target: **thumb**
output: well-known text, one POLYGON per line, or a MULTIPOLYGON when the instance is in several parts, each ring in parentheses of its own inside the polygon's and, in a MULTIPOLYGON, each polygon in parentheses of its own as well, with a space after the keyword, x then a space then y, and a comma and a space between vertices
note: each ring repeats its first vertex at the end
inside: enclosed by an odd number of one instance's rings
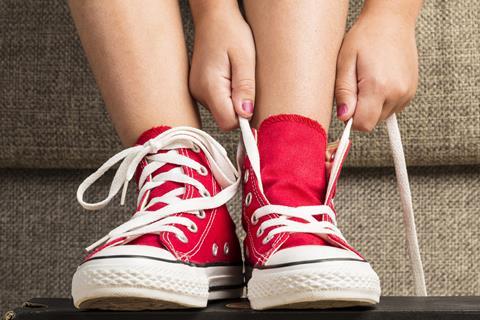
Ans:
POLYGON ((337 109, 337 118, 344 122, 350 119, 354 115, 357 99, 357 86, 356 63, 356 55, 345 55, 341 53, 339 56, 337 64, 337 72, 335 86, 335 97, 337 109))
POLYGON ((253 115, 255 95, 255 55, 241 54, 236 53, 230 56, 230 61, 232 72, 232 101, 236 112, 240 117, 249 118, 253 115))

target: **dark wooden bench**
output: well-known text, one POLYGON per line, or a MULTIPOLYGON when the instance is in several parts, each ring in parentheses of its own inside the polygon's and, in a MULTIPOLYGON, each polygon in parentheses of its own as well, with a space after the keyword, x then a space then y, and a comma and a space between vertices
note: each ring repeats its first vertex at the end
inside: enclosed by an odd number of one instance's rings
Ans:
POLYGON ((134 312, 86 311, 79 311, 74 308, 70 299, 53 299, 39 298, 30 300, 20 307, 12 311, 7 312, 4 316, 4 320, 26 320, 55 319, 70 320, 83 319, 87 320, 100 319, 129 319, 140 320, 144 319, 167 320, 193 319, 198 320, 285 320, 313 320, 326 319, 330 320, 343 319, 359 319, 392 320, 397 319, 408 320, 453 319, 457 320, 480 319, 480 296, 474 297, 383 297, 380 304, 372 308, 361 307, 341 309, 317 310, 282 310, 254 311, 250 309, 247 300, 229 300, 210 303, 208 308, 202 309, 192 309, 134 312))

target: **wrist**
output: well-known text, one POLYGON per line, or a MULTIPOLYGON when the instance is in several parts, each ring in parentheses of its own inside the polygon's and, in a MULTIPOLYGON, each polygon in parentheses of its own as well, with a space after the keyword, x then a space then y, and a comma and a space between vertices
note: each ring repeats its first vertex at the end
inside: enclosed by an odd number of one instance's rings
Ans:
POLYGON ((359 17, 371 17, 375 18, 386 17, 388 21, 397 22, 407 27, 415 29, 416 21, 421 9, 422 0, 395 0, 391 1, 379 0, 366 0, 363 8, 359 17))
POLYGON ((206 18, 214 16, 222 16, 229 15, 235 12, 240 12, 238 5, 237 0, 220 0, 222 1, 214 0, 189 0, 189 3, 194 23, 196 25, 206 18))

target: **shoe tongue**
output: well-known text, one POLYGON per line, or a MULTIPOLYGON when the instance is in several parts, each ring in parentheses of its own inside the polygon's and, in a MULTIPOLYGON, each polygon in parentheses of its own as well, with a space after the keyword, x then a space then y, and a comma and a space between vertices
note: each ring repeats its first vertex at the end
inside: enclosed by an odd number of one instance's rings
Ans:
POLYGON ((327 141, 327 136, 322 126, 317 121, 298 115, 285 114, 272 116, 263 121, 258 130, 258 145, 260 157, 260 168, 264 192, 270 203, 288 206, 296 206, 319 205, 323 204, 326 190, 325 156, 327 141))
MULTIPOLYGON (((155 127, 144 132, 138 139, 136 144, 141 145, 154 138, 166 131, 172 128, 168 126, 158 126, 160 127, 155 127)), ((182 184, 175 182, 167 181, 159 187, 150 190, 149 199, 162 196, 164 194, 172 190, 183 186, 182 184)), ((161 173, 166 172, 178 167, 178 166, 171 164, 166 164, 152 174, 152 178, 153 177, 161 173)), ((144 168, 147 163, 143 160, 139 165, 136 171, 135 178, 138 186, 138 184, 141 175, 144 168)), ((158 210, 166 205, 163 203, 159 203, 149 208, 149 210, 158 210)), ((165 153, 170 150, 161 150, 157 153, 165 153)))

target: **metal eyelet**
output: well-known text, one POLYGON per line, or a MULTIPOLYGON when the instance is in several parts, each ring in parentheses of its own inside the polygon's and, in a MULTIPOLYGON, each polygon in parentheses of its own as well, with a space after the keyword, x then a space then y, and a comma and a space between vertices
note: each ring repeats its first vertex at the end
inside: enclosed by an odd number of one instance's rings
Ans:
POLYGON ((217 256, 218 252, 218 246, 215 242, 212 246, 212 252, 213 256, 217 256))
POLYGON ((188 238, 184 235, 177 235, 177 237, 176 235, 177 239, 184 243, 188 243, 188 238))
POLYGON ((266 237, 262 240, 262 244, 267 244, 273 237, 268 236, 266 237))
POLYGON ((198 227, 197 225, 193 223, 194 224, 189 225, 188 228, 191 232, 196 233, 198 231, 198 227))
POLYGON ((251 204, 252 198, 252 194, 250 193, 248 193, 245 198, 245 205, 248 206, 251 204))
POLYGON ((198 153, 202 150, 195 144, 193 144, 192 149, 192 151, 196 152, 194 153, 198 153))
POLYGON ((209 192, 207 191, 209 190, 205 190, 201 191, 202 198, 203 197, 209 197, 211 196, 209 192))
POLYGON ((228 255, 229 251, 229 247, 228 243, 225 243, 224 246, 223 250, 224 248, 224 254, 227 255, 228 255))
POLYGON ((254 215, 252 215, 251 219, 250 219, 252 224, 255 225, 258 223, 258 218, 254 215))
POLYGON ((200 219, 204 219, 206 216, 206 214, 204 210, 199 210, 198 214, 197 215, 198 218, 200 219))
POLYGON ((260 237, 263 233, 264 232, 263 227, 262 229, 261 227, 257 229, 257 234, 256 232, 257 237, 260 237))
POLYGON ((208 174, 208 171, 206 167, 205 166, 201 166, 199 170, 196 171, 200 174, 200 175, 205 176, 208 174))
POLYGON ((245 170, 244 177, 244 183, 248 182, 249 176, 249 170, 247 170, 249 169, 245 170))

